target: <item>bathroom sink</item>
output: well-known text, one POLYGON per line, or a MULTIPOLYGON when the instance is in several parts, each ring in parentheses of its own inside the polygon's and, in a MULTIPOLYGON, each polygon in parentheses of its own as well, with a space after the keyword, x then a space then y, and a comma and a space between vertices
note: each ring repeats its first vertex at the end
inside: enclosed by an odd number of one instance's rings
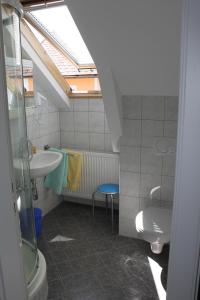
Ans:
POLYGON ((62 159, 62 154, 57 152, 49 151, 39 151, 35 154, 34 154, 30 162, 30 174, 32 178, 40 177, 44 177, 45 176, 52 171, 57 168, 57 167, 60 163, 62 159))

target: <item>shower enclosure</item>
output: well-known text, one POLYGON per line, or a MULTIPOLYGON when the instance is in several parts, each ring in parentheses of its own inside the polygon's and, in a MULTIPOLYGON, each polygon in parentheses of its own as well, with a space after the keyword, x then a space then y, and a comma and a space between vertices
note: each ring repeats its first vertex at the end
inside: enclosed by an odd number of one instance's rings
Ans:
POLYGON ((8 98, 8 109, 10 132, 12 151, 12 156, 14 176, 14 181, 13 185, 16 190, 16 208, 19 212, 19 216, 21 232, 22 247, 24 264, 24 271, 27 284, 28 285, 36 274, 38 263, 38 256, 37 245, 35 235, 34 220, 32 202, 32 196, 30 176, 29 166, 30 154, 30 150, 28 146, 26 127, 26 119, 25 102, 23 92, 23 84, 22 67, 21 52, 20 29, 20 11, 7 4, 1 4, 3 28, 4 51, 6 68, 7 98, 8 98))

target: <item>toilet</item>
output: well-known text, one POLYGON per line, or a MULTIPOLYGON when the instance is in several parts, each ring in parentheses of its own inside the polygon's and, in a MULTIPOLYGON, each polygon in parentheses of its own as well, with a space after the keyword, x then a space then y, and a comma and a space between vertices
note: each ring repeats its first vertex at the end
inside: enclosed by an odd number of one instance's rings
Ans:
POLYGON ((171 216, 172 212, 170 209, 158 207, 148 207, 138 213, 135 220, 136 228, 139 237, 145 240, 150 243, 152 252, 156 254, 160 254, 162 251, 164 244, 168 243, 170 239, 171 216))

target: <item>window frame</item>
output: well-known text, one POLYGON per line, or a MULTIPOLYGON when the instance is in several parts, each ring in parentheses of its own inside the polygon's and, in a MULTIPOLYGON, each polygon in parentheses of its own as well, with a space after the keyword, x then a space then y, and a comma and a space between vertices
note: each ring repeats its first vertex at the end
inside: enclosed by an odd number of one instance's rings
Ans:
MULTIPOLYGON (((28 24, 29 24, 41 34, 47 41, 67 58, 76 68, 81 69, 96 69, 96 65, 81 65, 77 64, 67 52, 62 48, 60 44, 56 42, 56 40, 37 23, 29 14, 25 12, 24 17, 21 21, 21 31, 24 36, 35 50, 40 58, 60 85, 68 96, 70 98, 102 98, 102 93, 100 89, 100 91, 94 90, 90 90, 83 92, 79 92, 73 91, 69 84, 67 82, 67 78, 73 78, 71 77, 81 78, 85 77, 92 78, 99 78, 98 73, 94 74, 82 75, 84 74, 74 76, 66 75, 62 75, 60 71, 55 64, 52 59, 44 49, 36 37, 31 29, 28 24), (65 80, 65 85, 64 83, 65 80)), ((25 97, 34 97, 34 91, 25 91, 25 97)))

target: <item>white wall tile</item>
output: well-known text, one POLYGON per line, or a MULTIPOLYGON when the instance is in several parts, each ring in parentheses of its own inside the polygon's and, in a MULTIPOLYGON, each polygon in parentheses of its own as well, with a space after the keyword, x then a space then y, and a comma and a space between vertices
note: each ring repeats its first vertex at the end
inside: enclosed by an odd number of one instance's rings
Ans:
POLYGON ((135 197, 125 196, 126 195, 121 195, 120 200, 119 207, 119 211, 120 217, 126 218, 130 218, 136 216, 139 210, 139 198, 135 197))
POLYGON ((111 133, 111 132, 109 128, 106 116, 106 115, 105 113, 104 126, 105 133, 111 133))
POLYGON ((49 116, 48 119, 48 133, 50 134, 54 132, 56 132, 60 130, 59 117, 59 113, 57 112, 52 112, 54 113, 49 113, 48 116, 49 116))
POLYGON ((141 153, 141 171, 142 173, 153 174, 157 174, 161 175, 162 163, 162 157, 155 154, 155 152, 154 148, 142 148, 141 153))
POLYGON ((51 112, 58 112, 58 108, 49 100, 48 99, 48 103, 47 106, 49 114, 51 112))
MULTIPOLYGON (((31 132, 31 126, 33 122, 33 116, 32 115, 30 116, 26 116, 26 120, 27 130, 27 134, 30 138, 31 132)), ((10 120, 10 126, 13 126, 13 128, 16 126, 13 124, 13 120, 10 120)))
POLYGON ((140 194, 139 192, 140 197, 145 198, 160 199, 161 180, 161 176, 149 174, 141 174, 140 183, 140 194))
MULTIPOLYGON (((43 149, 44 145, 48 144, 49 146, 54 147, 60 147, 60 130, 59 113, 58 109, 51 101, 47 99, 46 101, 42 101, 41 105, 34 108, 33 115, 27 117, 27 129, 28 137, 32 142, 38 149, 43 149)), ((37 183, 39 198, 37 201, 34 201, 34 206, 40 207, 43 211, 43 215, 45 214, 60 203, 60 198, 56 195, 49 189, 48 190, 43 188, 43 178, 37 179, 37 183)), ((65 118, 63 118, 63 123, 65 130, 67 124, 64 122, 65 118)), ((66 117, 65 113, 64 111, 62 117, 66 117)))
POLYGON ((148 207, 160 207, 161 205, 161 200, 159 199, 142 198, 141 198, 138 199, 140 199, 139 204, 139 210, 143 210, 148 207))
POLYGON ((52 147, 60 147, 60 131, 56 132, 55 132, 49 135, 49 146, 52 147))
POLYGON ((149 147, 147 148, 151 147, 155 147, 158 137, 154 137, 142 136, 142 147, 149 147))
POLYGON ((105 146, 104 143, 104 134, 98 133, 100 134, 95 133, 97 134, 90 133, 90 151, 96 151, 94 150, 100 151, 104 151, 105 146))
POLYGON ((163 121, 147 120, 143 120, 142 123, 142 136, 145 137, 161 137, 163 136, 163 132, 164 128, 163 121))
POLYGON ((142 119, 159 120, 163 120, 164 118, 164 97, 153 96, 155 97, 144 96, 142 100, 142 119))
POLYGON ((30 140, 35 139, 40 137, 40 125, 38 121, 33 118, 29 119, 31 118, 28 118, 27 123, 28 136, 30 140))
POLYGON ((88 99, 74 99, 73 103, 74 109, 74 111, 87 111, 89 110, 88 99))
POLYGON ((69 107, 67 106, 64 108, 59 109, 60 113, 62 111, 68 111, 73 112, 74 110, 74 99, 69 99, 69 103, 71 105, 69 107))
POLYGON ((123 118, 126 119, 141 119, 141 113, 142 101, 142 97, 140 96, 123 96, 122 100, 123 114, 123 118))
POLYGON ((98 112, 89 112, 89 131, 93 133, 104 133, 104 113, 98 112))
POLYGON ((79 132, 75 132, 75 147, 79 149, 85 150, 89 150, 89 134, 87 133, 79 132))
POLYGON ((48 134, 49 133, 49 129, 48 124, 49 114, 45 113, 46 114, 42 114, 40 115, 39 124, 39 131, 40 137, 41 137, 48 134))
POLYGON ((88 120, 88 112, 74 112, 74 117, 75 131, 84 132, 88 132, 89 127, 88 120))
POLYGON ((106 134, 106 132, 104 136, 105 142, 104 141, 105 145, 105 151, 110 152, 112 152, 112 138, 111 134, 106 134))
POLYGON ((123 134, 120 140, 121 145, 124 146, 140 146, 141 142, 141 121, 139 120, 129 120, 125 119, 123 122, 123 134))
POLYGON ((174 177, 166 176, 162 176, 162 180, 161 195, 161 199, 167 201, 173 201, 174 191, 174 177))
MULTIPOLYGON (((151 142, 149 139, 149 143, 152 143, 152 147, 155 149, 155 153, 159 154, 158 155, 162 152, 164 154, 163 152, 167 153, 170 155, 175 155, 176 149, 176 138, 162 137, 156 137, 158 138, 153 138, 151 142), (153 143, 154 141, 154 145, 153 143)), ((147 142, 146 138, 144 141, 147 143, 147 142)))
POLYGON ((163 157, 163 162, 162 175, 173 176, 175 176, 175 170, 176 158, 175 154, 173 155, 167 155, 163 157))
POLYGON ((165 119, 168 120, 177 120, 178 116, 178 97, 166 97, 165 102, 166 103, 165 108, 166 106, 165 113, 165 119))
POLYGON ((177 135, 177 122, 175 121, 165 121, 164 128, 164 134, 166 137, 170 137, 175 138, 177 135))
POLYGON ((71 148, 75 147, 76 146, 75 141, 75 136, 74 131, 71 132, 61 131, 60 137, 61 141, 61 147, 66 148, 70 147, 71 148))
POLYGON ((73 131, 74 129, 74 117, 73 112, 67 112, 63 111, 61 112, 60 113, 60 127, 62 131, 73 131))
POLYGON ((163 208, 171 209, 172 211, 173 207, 173 201, 162 201, 161 199, 160 204, 160 206, 163 208))
MULTIPOLYGON (((67 111, 66 113, 70 113, 71 118, 73 115, 73 121, 75 122, 70 122, 70 124, 74 124, 74 126, 67 126, 64 116, 67 117, 62 113, 65 113, 63 108, 60 112, 60 118, 61 130, 67 130, 71 132, 78 133, 87 133, 92 136, 90 140, 92 140, 88 143, 88 147, 92 146, 91 150, 98 151, 105 151, 112 152, 111 134, 108 126, 104 111, 104 105, 103 100, 99 99, 85 99, 85 100, 76 98, 78 99, 73 99, 73 107, 72 111, 67 111), (97 141, 97 137, 100 137, 99 141, 97 141), (102 135, 96 135, 100 133, 102 135)), ((85 135, 77 135, 78 138, 72 144, 77 148, 81 148, 84 142, 80 139, 85 135), (78 141, 80 141, 80 145, 78 145, 78 141)), ((84 143, 84 150, 86 146, 86 142, 89 142, 87 137, 84 143)), ((69 136, 71 142, 72 137, 70 132, 69 136)), ((64 143, 63 139, 61 143, 64 143)))
POLYGON ((138 197, 139 195, 139 190, 140 176, 139 172, 138 174, 129 172, 121 171, 120 174, 120 195, 133 196, 138 197))
POLYGON ((120 167, 121 171, 126 171, 138 173, 140 172, 140 148, 134 147, 121 146, 120 149, 120 167))
POLYGON ((139 198, 134 197, 130 197, 122 195, 120 198, 120 204, 119 202, 120 207, 119 208, 119 212, 120 216, 119 217, 119 234, 122 235, 132 237, 137 237, 137 233, 135 225, 135 219, 139 211, 139 198))
POLYGON ((36 147, 41 150, 43 150, 45 145, 49 145, 49 143, 51 140, 51 139, 50 135, 45 135, 43 136, 38 139, 37 138, 37 143, 36 147))
POLYGON ((104 104, 103 99, 89 99, 89 111, 92 112, 104 112, 104 104))
POLYGON ((176 153, 177 143, 177 139, 175 138, 168 138, 169 143, 170 145, 169 149, 171 153, 176 153))
POLYGON ((120 217, 119 220, 119 235, 130 237, 137 238, 137 233, 135 225, 135 218, 134 218, 135 216, 130 217, 132 218, 128 218, 120 217))
POLYGON ((34 138, 36 139, 31 139, 32 144, 38 149, 39 149, 38 144, 38 142, 39 138, 34 138))
POLYGON ((121 235, 133 236, 137 237, 134 221, 130 217, 132 209, 134 210, 133 204, 130 197, 137 199, 139 198, 139 210, 149 206, 168 206, 169 200, 173 198, 173 192, 174 178, 166 175, 174 175, 176 144, 176 124, 178 107, 177 105, 178 101, 176 97, 142 97, 142 102, 136 98, 132 103, 131 100, 135 97, 128 96, 123 98, 123 135, 120 140, 120 163, 121 167, 120 176, 120 209, 119 230, 121 235), (162 156, 156 154, 156 143, 162 139, 168 141, 170 155, 162 156), (134 153, 132 158, 128 146, 139 146, 139 154, 134 153), (138 161, 136 157, 140 157, 140 162, 138 167, 138 161), (124 198, 124 195, 129 196, 124 198), (139 124, 142 124, 141 128, 139 124), (139 186, 139 195, 138 193, 139 186))

